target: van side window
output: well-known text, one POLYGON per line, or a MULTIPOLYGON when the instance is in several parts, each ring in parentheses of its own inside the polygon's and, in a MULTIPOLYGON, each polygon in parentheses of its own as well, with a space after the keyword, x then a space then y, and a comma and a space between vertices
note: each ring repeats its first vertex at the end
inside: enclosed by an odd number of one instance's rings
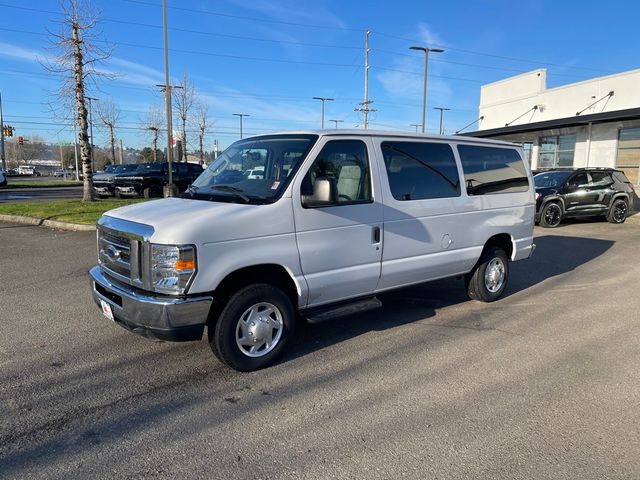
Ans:
POLYGON ((455 197, 460 196, 460 185, 457 167, 452 149, 449 144, 399 141, 382 142, 381 148, 392 194, 395 199, 401 201, 455 197))
POLYGON ((464 173, 466 187, 468 195, 478 195, 504 193, 526 192, 529 188, 528 176, 523 162, 517 150, 509 148, 490 147, 470 145, 457 145, 464 173))
POLYGON ((361 140, 334 140, 326 143, 302 181, 301 190, 302 195, 313 195, 313 186, 316 179, 320 178, 330 180, 331 184, 335 185, 337 197, 335 204, 361 203, 372 201, 369 164, 366 146, 361 140))

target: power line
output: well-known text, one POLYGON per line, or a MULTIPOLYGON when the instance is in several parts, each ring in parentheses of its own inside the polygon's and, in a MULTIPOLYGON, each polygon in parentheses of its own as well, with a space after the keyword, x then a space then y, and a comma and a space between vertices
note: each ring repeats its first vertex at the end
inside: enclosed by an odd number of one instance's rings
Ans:
MULTIPOLYGON (((433 45, 453 51, 469 54, 525 63, 601 73, 611 73, 606 70, 565 64, 561 64, 507 56, 458 48, 447 45, 433 45)), ((268 19, 235 15, 183 7, 169 6, 170 9, 195 13, 200 13, 218 16, 270 23, 290 25, 305 27, 324 29, 343 30, 359 32, 365 32, 365 29, 325 26, 268 19)), ((0 7, 10 8, 19 10, 50 14, 60 16, 61 12, 0 3, 0 7)), ((163 28, 157 25, 107 18, 100 21, 141 26, 155 28, 163 28)), ((420 42, 419 40, 387 33, 375 30, 371 32, 377 35, 409 42, 420 42)), ((332 48, 358 49, 358 47, 350 46, 311 44, 299 42, 300 46, 312 46, 332 48)), ((269 41, 275 43, 288 43, 288 41, 280 40, 261 39, 254 37, 247 37, 228 35, 230 39, 234 38, 261 41, 269 41)), ((226 35, 187 29, 175 29, 182 32, 220 36, 228 36, 226 35)), ((121 0, 128 3, 157 7, 155 3, 138 0, 121 0)), ((387 50, 378 50, 376 51, 391 53, 387 50)), ((569 76, 565 74, 555 74, 559 76, 569 76)), ((395 52, 396 55, 407 55, 395 52)), ((42 36, 47 34, 36 33, 42 36)), ((487 67, 477 66, 483 68, 487 67)), ((143 46, 139 47, 148 48, 143 46)))
MULTIPOLYGON (((501 59, 525 63, 539 64, 540 65, 574 69, 592 71, 602 73, 609 73, 608 71, 600 69, 596 69, 585 67, 581 67, 573 65, 561 64, 540 61, 500 55, 458 48, 445 44, 441 45, 429 45, 431 46, 469 54, 501 59)), ((409 42, 419 43, 423 43, 423 40, 418 40, 377 31, 372 31, 372 33, 389 38, 393 38, 409 42)))
MULTIPOLYGON (((328 25, 306 24, 307 23, 292 22, 277 20, 255 17, 237 15, 211 11, 207 10, 187 8, 186 7, 168 6, 167 8, 175 10, 209 15, 230 18, 266 23, 288 25, 309 28, 326 29, 344 31, 364 32, 365 30, 356 28, 332 26, 328 25)), ((157 7, 157 4, 140 0, 121 0, 128 3, 157 7)))

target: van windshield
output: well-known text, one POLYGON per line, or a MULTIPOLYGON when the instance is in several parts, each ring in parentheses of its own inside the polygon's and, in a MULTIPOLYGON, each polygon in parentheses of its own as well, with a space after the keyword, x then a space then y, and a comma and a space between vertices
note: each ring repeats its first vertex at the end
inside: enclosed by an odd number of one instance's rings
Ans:
POLYGON ((270 203, 278 199, 317 139, 317 135, 299 135, 293 134, 256 137, 236 142, 229 147, 194 181, 192 187, 183 194, 184 197, 205 200, 216 200, 239 203, 270 203))

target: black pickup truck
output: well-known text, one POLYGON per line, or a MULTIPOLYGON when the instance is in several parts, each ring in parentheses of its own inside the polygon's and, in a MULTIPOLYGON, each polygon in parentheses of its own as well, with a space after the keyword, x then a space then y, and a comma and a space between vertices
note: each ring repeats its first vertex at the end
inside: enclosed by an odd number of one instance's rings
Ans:
POLYGON ((103 197, 114 196, 115 190, 115 177, 120 174, 126 173, 134 170, 139 166, 136 164, 123 164, 121 165, 107 165, 103 171, 96 172, 93 176, 93 185, 95 193, 99 197, 103 197))
MULTIPOLYGON (((123 174, 117 175, 114 180, 115 184, 115 196, 119 198, 125 196, 137 196, 142 195, 147 198, 157 197, 161 197, 163 193, 163 186, 168 184, 169 180, 168 175, 168 162, 159 163, 150 163, 138 164, 136 170, 123 174)), ((180 192, 184 191, 203 171, 202 167, 198 164, 178 162, 172 162, 172 179, 174 184, 180 192)))

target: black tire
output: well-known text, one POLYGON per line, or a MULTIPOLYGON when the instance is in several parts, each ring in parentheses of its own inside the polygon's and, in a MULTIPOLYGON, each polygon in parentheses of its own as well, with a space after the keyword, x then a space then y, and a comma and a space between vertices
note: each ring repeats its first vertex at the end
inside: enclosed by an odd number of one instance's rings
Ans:
POLYGON ((483 253, 480 259, 472 271, 465 276, 465 283, 469 298, 485 302, 492 302, 501 297, 506 288, 509 276, 509 260, 504 250, 498 247, 488 247, 483 253), (499 274, 500 270, 503 274, 499 274))
POLYGON ((628 212, 628 206, 627 202, 623 199, 615 199, 606 217, 608 222, 616 224, 621 224, 625 222, 628 212))
POLYGON ((218 359, 235 370, 246 372, 258 370, 272 364, 285 349, 293 333, 295 321, 295 314, 291 300, 281 289, 267 284, 254 284, 243 288, 234 294, 222 308, 216 323, 208 328, 208 338, 211 349, 218 359), (248 321, 252 314, 258 314, 262 311, 267 313, 272 306, 276 310, 264 316, 259 316, 258 326, 254 323, 248 321), (273 346, 268 349, 268 343, 263 342, 265 335, 270 335, 274 341, 273 346), (251 338, 259 338, 254 344, 255 351, 251 352, 251 338), (243 337, 247 343, 241 347, 243 337))
POLYGON ((554 228, 559 226, 562 220, 562 208, 559 203, 553 202, 549 202, 543 207, 540 218, 540 225, 547 228, 554 228))

